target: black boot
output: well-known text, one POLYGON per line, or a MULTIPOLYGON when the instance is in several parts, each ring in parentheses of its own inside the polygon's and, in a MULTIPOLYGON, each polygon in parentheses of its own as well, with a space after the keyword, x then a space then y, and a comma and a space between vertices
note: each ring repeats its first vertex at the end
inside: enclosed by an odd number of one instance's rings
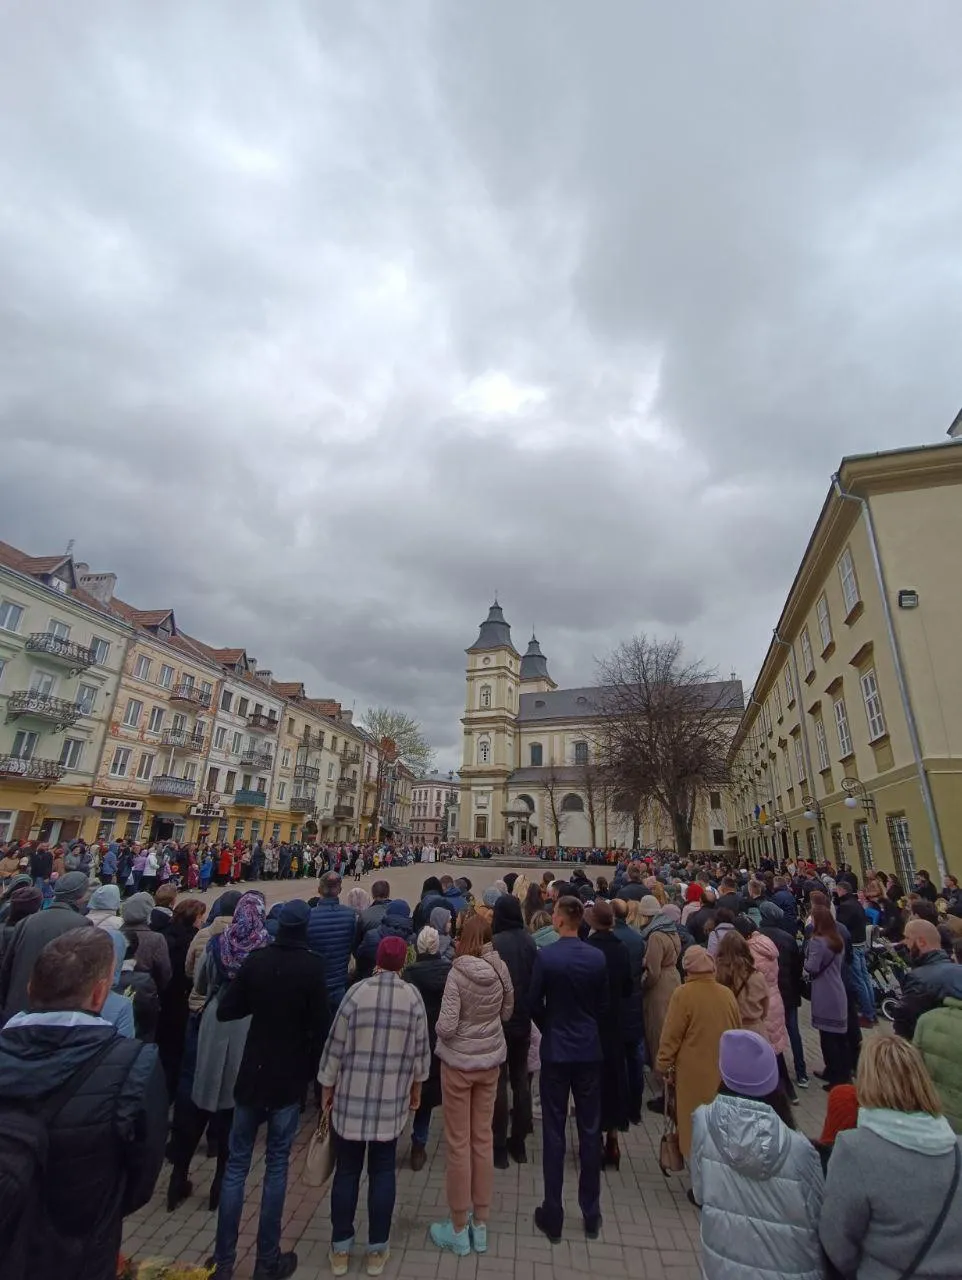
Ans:
POLYGON ((187 1176, 187 1171, 174 1167, 171 1173, 167 1194, 167 1212, 174 1212, 192 1193, 192 1184, 187 1176))
POLYGON ((527 1163, 527 1157, 525 1143, 523 1139, 517 1139, 513 1138, 508 1141, 507 1150, 509 1155, 512 1160, 519 1165, 527 1163))
POLYGON ((493 1163, 495 1168, 502 1170, 510 1169, 510 1162, 507 1149, 495 1147, 493 1163))

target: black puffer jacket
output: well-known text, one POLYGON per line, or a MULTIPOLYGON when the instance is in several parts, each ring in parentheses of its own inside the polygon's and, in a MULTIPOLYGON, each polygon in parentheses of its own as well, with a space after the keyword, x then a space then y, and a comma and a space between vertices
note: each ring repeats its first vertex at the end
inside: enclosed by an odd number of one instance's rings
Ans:
POLYGON ((441 1104, 440 1079, 440 1062, 435 1052, 437 1038, 436 1027, 441 1007, 445 985, 452 966, 450 960, 440 956, 428 955, 419 955, 415 963, 404 969, 402 977, 418 990, 422 997, 427 1017, 430 1047, 432 1055, 429 1079, 424 1085, 422 1091, 422 1103, 433 1106, 441 1104))
POLYGON ((21 1100, 32 1105, 50 1095, 102 1048, 107 1038, 114 1041, 103 1060, 52 1121, 46 1179, 47 1197, 41 1213, 47 1228, 36 1240, 29 1273, 32 1280, 107 1280, 115 1275, 124 1216, 143 1206, 151 1197, 163 1160, 167 1129, 167 1094, 156 1048, 117 1035, 113 1027, 82 1013, 24 1014, 0 1033, 0 1097, 7 1106, 21 1100))
POLYGON ((504 1025, 505 1036, 510 1040, 530 1036, 531 1022, 531 1011, 529 995, 534 967, 538 952, 537 945, 525 928, 520 902, 511 895, 501 895, 493 909, 493 945, 509 972, 514 990, 514 1009, 511 1017, 504 1025))

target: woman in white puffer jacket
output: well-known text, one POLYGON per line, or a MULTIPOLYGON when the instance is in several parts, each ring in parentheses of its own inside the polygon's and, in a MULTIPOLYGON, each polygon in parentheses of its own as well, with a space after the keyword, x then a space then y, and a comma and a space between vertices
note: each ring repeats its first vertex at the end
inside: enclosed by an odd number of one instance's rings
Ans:
POLYGON ((705 1280, 809 1280, 822 1280, 825 1270, 817 1231, 825 1185, 819 1156, 809 1140, 795 1131, 787 1101, 779 1086, 779 1073, 773 1049, 764 1038, 750 1031, 726 1031, 721 1038, 718 1063, 724 1087, 712 1103, 695 1111, 690 1162, 693 1200, 701 1206, 702 1269, 705 1280))

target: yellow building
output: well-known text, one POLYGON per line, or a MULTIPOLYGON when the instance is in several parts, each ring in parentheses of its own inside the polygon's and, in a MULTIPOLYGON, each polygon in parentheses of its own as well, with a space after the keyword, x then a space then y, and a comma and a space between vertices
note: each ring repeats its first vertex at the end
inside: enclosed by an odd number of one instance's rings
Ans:
MULTIPOLYGON (((459 805, 454 806, 459 840, 508 845, 530 844, 571 848, 631 847, 634 834, 632 816, 615 808, 615 796, 602 785, 594 759, 598 722, 594 709, 600 691, 590 688, 559 689, 549 673, 547 662, 534 635, 523 658, 513 645, 509 625, 495 600, 474 644, 467 651, 466 696, 459 805)), ((693 851, 725 850, 729 841, 721 792, 706 793, 697 810, 692 832, 693 851)), ((643 845, 666 848, 674 846, 671 823, 654 804, 643 816, 640 835, 643 845)), ((743 705, 742 684, 733 679, 714 693, 719 705, 731 706, 736 716, 743 705)))
POLYGON ((33 558, 5 543, 0 546, 0 840, 37 838, 56 842, 95 829, 109 797, 95 783, 132 628, 122 620, 105 616, 80 583, 78 570, 69 554, 33 558))
POLYGON ((875 866, 897 874, 907 888, 919 867, 933 874, 962 873, 962 677, 959 672, 958 639, 962 625, 959 556, 962 545, 962 444, 951 443, 845 458, 828 493, 781 614, 752 695, 733 742, 730 822, 745 857, 824 855, 865 872, 875 866))

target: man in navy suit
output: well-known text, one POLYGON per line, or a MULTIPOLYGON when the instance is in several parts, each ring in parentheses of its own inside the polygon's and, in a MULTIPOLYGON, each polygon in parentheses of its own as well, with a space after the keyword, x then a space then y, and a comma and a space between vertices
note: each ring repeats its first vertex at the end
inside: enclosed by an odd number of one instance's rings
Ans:
POLYGON ((535 1212, 535 1225, 554 1243, 560 1241, 564 1219, 562 1200, 569 1092, 574 1097, 580 1152, 579 1202, 587 1238, 596 1239, 601 1225, 600 1200, 601 1141, 600 1093, 603 1055, 598 1023, 608 1012, 607 968, 601 952, 578 938, 585 911, 579 898, 566 895, 558 900, 551 920, 560 940, 538 951, 533 973, 530 998, 532 1017, 542 1033, 540 1091, 542 1109, 544 1202, 535 1212))

